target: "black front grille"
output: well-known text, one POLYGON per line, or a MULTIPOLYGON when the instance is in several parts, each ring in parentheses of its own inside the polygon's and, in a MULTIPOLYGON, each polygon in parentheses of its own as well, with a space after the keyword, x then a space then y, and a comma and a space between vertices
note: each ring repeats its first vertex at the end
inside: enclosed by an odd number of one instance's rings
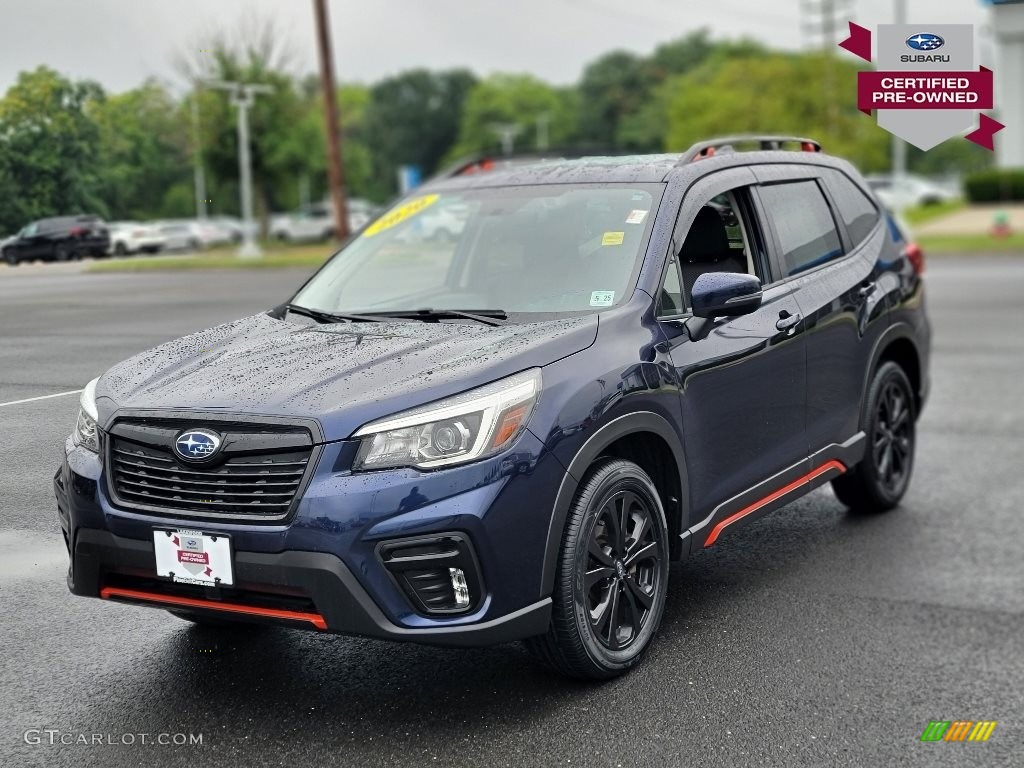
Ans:
POLYGON ((218 518, 256 518, 267 521, 283 520, 292 510, 304 485, 313 460, 313 447, 308 431, 263 431, 244 426, 206 425, 223 435, 225 446, 221 457, 210 466, 189 464, 178 459, 171 447, 176 436, 184 429, 199 426, 193 422, 185 424, 149 423, 116 423, 107 440, 109 486, 116 501, 125 506, 183 516, 218 518))

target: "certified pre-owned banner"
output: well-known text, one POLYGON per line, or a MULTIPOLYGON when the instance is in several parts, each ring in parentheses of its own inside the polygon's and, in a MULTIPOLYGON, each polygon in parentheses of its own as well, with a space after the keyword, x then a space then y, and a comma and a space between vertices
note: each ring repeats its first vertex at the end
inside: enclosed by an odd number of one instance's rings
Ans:
MULTIPOLYGON (((979 124, 966 138, 992 151, 994 134, 1005 126, 979 111, 993 108, 993 72, 985 67, 974 68, 973 25, 890 25, 878 26, 878 70, 858 73, 858 108, 868 114, 875 109, 879 126, 923 150, 927 150, 979 124)), ((871 62, 871 30, 850 22, 850 37, 839 45, 866 60, 871 62)))

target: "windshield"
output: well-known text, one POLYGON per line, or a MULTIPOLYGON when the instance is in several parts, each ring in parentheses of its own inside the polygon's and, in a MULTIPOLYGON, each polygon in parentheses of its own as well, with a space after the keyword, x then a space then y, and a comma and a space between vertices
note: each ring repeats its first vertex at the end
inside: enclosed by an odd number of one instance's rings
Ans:
POLYGON ((509 313, 557 313, 598 311, 618 304, 632 287, 662 192, 662 184, 607 184, 599 185, 546 185, 462 190, 424 194, 406 198, 366 228, 315 275, 293 300, 294 305, 329 313, 381 313, 423 310, 503 310, 509 313))

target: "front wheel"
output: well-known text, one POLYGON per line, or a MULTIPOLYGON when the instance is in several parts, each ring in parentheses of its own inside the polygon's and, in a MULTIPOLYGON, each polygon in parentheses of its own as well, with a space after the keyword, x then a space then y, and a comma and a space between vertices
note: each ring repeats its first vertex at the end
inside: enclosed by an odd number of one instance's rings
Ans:
POLYGON ((895 362, 885 362, 876 373, 868 393, 865 430, 867 437, 867 445, 864 457, 850 472, 832 481, 833 490, 840 501, 855 511, 866 512, 883 512, 896 507, 908 488, 912 471, 915 445, 915 406, 912 386, 903 369, 895 362))
POLYGON ((18 265, 19 260, 16 254, 12 251, 3 251, 3 259, 8 265, 13 267, 18 265))
POLYGON ((630 461, 608 458, 597 461, 584 477, 568 514, 556 571, 551 622, 547 634, 526 640, 528 650, 548 665, 568 676, 593 680, 609 679, 623 674, 641 661, 660 623, 665 606, 668 578, 668 537, 664 512, 655 486, 642 468, 630 461))

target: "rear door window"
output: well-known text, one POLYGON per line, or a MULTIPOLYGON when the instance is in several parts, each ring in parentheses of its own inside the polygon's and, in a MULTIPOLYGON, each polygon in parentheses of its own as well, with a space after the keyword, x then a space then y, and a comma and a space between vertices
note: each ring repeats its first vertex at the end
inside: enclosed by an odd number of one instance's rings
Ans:
POLYGON ((761 186, 758 191, 765 216, 774 230, 778 241, 781 266, 784 276, 792 276, 842 256, 843 252, 840 237, 828 203, 816 180, 802 180, 761 186))

